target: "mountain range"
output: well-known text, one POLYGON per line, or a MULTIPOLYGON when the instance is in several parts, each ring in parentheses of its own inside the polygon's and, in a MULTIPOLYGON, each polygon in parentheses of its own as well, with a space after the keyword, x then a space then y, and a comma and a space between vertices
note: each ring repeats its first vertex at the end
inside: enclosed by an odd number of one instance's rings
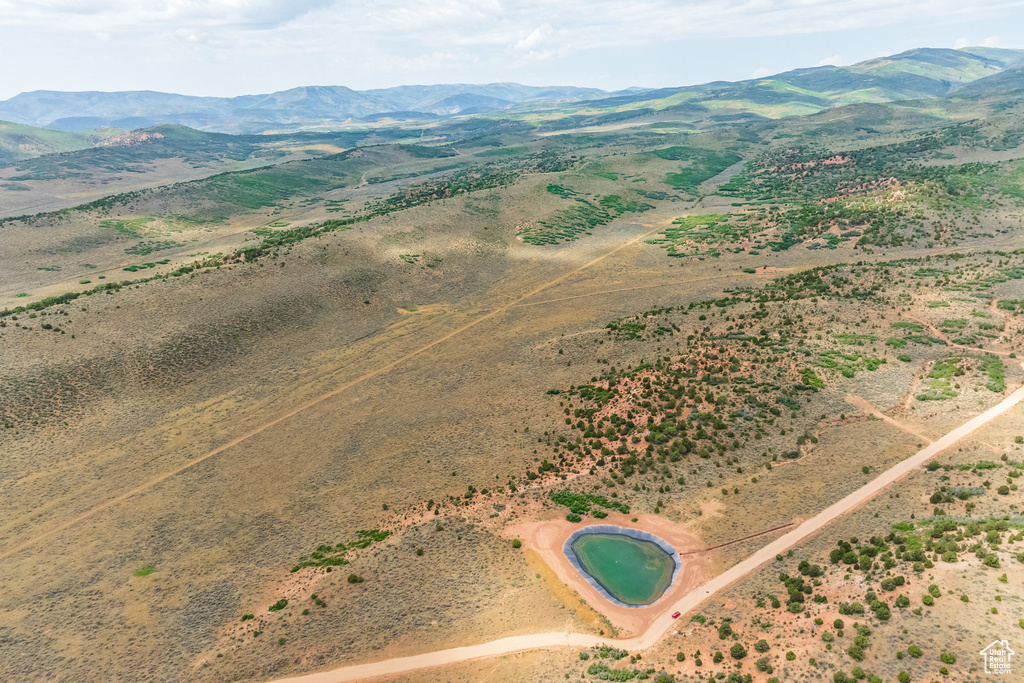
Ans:
POLYGON ((32 91, 0 102, 0 120, 73 133, 105 128, 136 129, 162 124, 177 124, 208 132, 253 133, 336 128, 342 124, 424 121, 479 114, 519 117, 546 111, 554 120, 544 124, 553 129, 575 127, 648 112, 741 113, 771 118, 812 113, 848 104, 892 102, 950 95, 970 85, 998 79, 1003 88, 1021 80, 1024 50, 977 47, 960 49, 920 48, 851 65, 803 68, 761 78, 659 89, 632 88, 616 92, 570 86, 532 87, 513 83, 418 85, 359 91, 342 86, 306 86, 273 93, 230 97, 200 97, 150 91, 98 92, 32 91))
POLYGON ((34 91, 20 94, 0 103, 0 118, 14 122, 67 131, 79 131, 104 127, 135 129, 166 123, 180 124, 201 130, 237 133, 248 133, 305 127, 354 119, 373 122, 383 118, 428 119, 506 109, 515 105, 545 104, 554 105, 609 96, 604 90, 574 87, 534 87, 511 83, 484 84, 418 85, 359 91, 342 86, 306 86, 273 93, 227 97, 200 97, 150 91, 88 92, 34 91))

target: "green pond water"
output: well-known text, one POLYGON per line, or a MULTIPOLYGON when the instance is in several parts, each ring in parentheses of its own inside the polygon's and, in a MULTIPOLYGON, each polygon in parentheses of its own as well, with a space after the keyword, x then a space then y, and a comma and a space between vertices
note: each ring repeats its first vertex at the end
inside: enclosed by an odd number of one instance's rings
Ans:
POLYGON ((600 582, 610 594, 625 604, 634 605, 650 604, 659 598, 669 586, 675 564, 670 555, 652 542, 638 540, 622 534, 588 534, 579 537, 573 544, 572 548, 585 571, 600 582))

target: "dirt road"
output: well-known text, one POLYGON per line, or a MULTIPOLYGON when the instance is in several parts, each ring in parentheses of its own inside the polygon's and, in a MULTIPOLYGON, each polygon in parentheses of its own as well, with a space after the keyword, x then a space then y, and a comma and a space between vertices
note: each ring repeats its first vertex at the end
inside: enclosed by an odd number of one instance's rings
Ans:
POLYGON ((653 622, 645 632, 634 638, 613 641, 592 635, 568 633, 545 633, 512 637, 485 643, 359 665, 343 667, 334 670, 277 680, 273 683, 339 683, 392 675, 432 667, 527 650, 557 647, 590 647, 606 644, 633 651, 646 649, 656 644, 676 622, 670 616, 676 609, 685 615, 712 596, 818 531, 837 518, 869 500, 885 488, 926 462, 934 456, 1021 402, 1024 397, 1024 386, 1014 391, 995 406, 958 427, 883 473, 873 480, 714 578, 689 593, 673 604, 664 607, 664 613, 653 622))

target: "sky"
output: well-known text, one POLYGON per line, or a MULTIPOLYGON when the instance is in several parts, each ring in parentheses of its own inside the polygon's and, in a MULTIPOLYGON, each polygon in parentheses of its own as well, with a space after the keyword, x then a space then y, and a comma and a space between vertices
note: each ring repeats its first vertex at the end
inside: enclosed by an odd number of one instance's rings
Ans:
POLYGON ((663 87, 756 77, 799 67, 856 62, 917 47, 990 46, 1024 48, 1024 0, 266 0, 0 0, 0 100, 30 90, 155 90, 194 95, 228 96, 269 92, 305 85, 345 85, 359 90, 407 84, 516 82, 532 85, 579 85, 614 90, 630 87, 663 87))

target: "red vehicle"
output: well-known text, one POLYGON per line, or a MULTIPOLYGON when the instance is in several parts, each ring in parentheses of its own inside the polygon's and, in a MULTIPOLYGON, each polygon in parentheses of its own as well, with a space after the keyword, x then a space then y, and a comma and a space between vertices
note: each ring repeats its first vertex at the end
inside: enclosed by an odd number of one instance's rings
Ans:
POLYGON ((676 611, 671 615, 673 619, 680 617, 681 613, 682 612, 676 611))

